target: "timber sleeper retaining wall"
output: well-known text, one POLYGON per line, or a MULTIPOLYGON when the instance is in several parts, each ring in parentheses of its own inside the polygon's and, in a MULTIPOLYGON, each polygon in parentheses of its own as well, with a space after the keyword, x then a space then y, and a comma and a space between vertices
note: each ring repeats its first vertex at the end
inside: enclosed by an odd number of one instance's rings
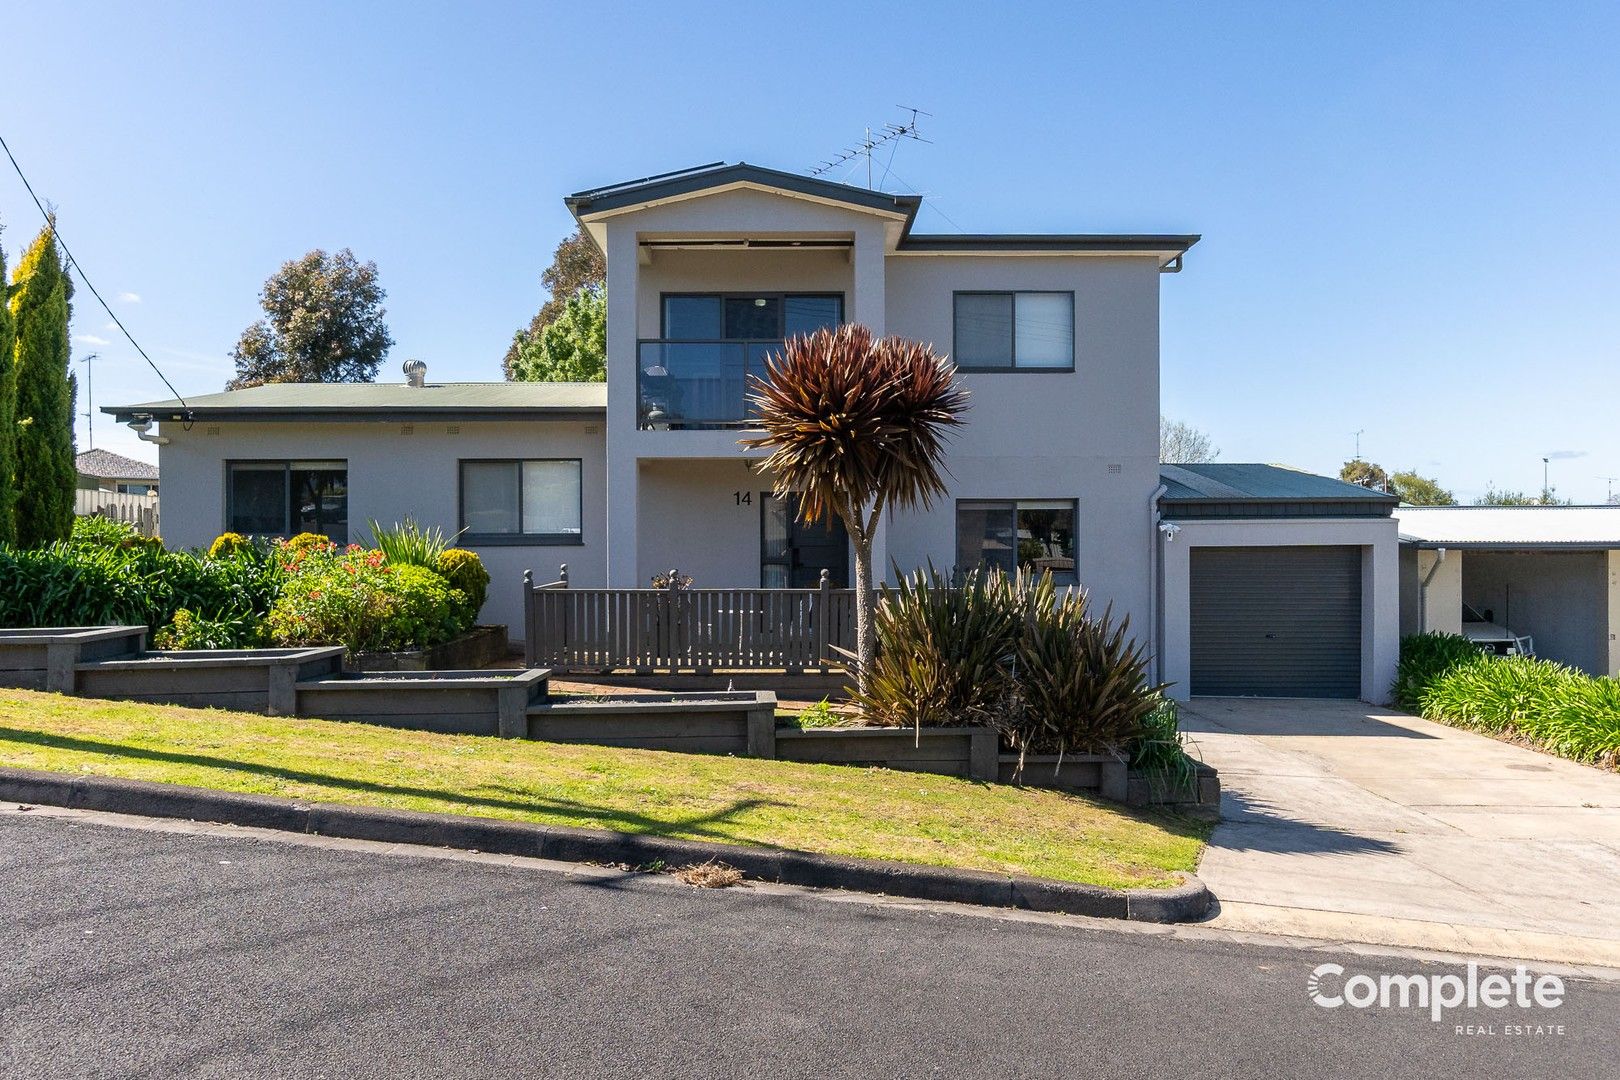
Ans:
POLYGON ((937 773, 990 782, 997 780, 997 735, 992 729, 980 727, 925 727, 920 730, 909 728, 812 728, 778 727, 775 733, 777 757, 798 762, 883 767, 898 770, 937 773))
POLYGON ((92 627, 0 628, 0 685, 13 688, 72 693, 76 690, 75 672, 80 664, 97 660, 137 657, 144 651, 147 628, 143 626, 102 626, 92 627))
POLYGON ((770 759, 776 756, 776 695, 768 690, 706 693, 679 693, 623 699, 594 700, 584 698, 541 701, 528 709, 527 736, 538 740, 684 752, 743 755, 770 759))
POLYGON ((212 707, 278 715, 294 715, 297 711, 295 687, 302 681, 339 672, 344 650, 340 647, 265 649, 159 651, 125 659, 98 660, 77 664, 73 692, 83 696, 193 707, 212 707))

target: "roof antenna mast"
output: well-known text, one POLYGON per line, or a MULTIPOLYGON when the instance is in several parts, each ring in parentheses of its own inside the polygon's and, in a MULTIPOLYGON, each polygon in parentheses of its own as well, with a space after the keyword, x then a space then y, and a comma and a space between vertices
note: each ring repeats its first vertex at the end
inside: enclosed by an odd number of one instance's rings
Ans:
POLYGON ((927 143, 932 141, 922 137, 919 132, 918 116, 932 116, 932 114, 914 107, 896 106, 902 110, 910 113, 910 120, 898 124, 888 123, 875 133, 870 126, 865 128, 863 141, 852 147, 847 147, 832 159, 824 161, 808 170, 810 176, 821 176, 858 157, 866 157, 867 189, 874 189, 873 168, 873 151, 878 147, 904 139, 927 143))

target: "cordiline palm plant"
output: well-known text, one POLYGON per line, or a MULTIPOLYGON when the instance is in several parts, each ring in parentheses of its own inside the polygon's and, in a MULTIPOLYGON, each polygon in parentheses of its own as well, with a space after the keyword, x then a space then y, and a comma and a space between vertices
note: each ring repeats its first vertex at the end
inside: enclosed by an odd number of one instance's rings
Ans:
POLYGON ((872 541, 884 510, 928 505, 945 491, 941 461, 946 430, 962 422, 968 393, 956 380, 955 368, 928 345, 895 337, 875 339, 867 327, 848 324, 787 340, 782 352, 768 361, 765 377, 752 380, 750 396, 765 435, 743 440, 744 445, 772 450, 767 463, 778 495, 798 492, 801 517, 811 524, 832 513, 842 520, 854 546, 857 625, 856 684, 863 690, 875 654, 872 541))

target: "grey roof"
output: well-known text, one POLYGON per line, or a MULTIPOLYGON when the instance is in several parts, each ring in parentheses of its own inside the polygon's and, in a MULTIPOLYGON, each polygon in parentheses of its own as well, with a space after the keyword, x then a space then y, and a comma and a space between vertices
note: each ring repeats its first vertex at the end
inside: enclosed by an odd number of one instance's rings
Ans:
POLYGON ((1620 549, 1620 505, 1576 506, 1496 506, 1400 507, 1395 513, 1402 542, 1426 548, 1596 550, 1620 549))
POLYGON ((887 193, 750 164, 717 162, 688 169, 573 193, 563 200, 577 219, 590 214, 616 210, 739 183, 750 183, 841 202, 860 208, 900 213, 906 216, 898 250, 920 254, 933 253, 1012 252, 1154 254, 1167 261, 1183 253, 1201 238, 1195 234, 914 234, 910 231, 923 196, 887 193))
POLYGON ((906 215, 908 225, 921 201, 921 195, 886 193, 740 162, 733 164, 717 162, 710 164, 574 193, 565 198, 565 204, 577 216, 598 213, 739 183, 753 183, 842 202, 868 209, 889 211, 906 215))
POLYGON ((1167 488, 1163 500, 1167 502, 1195 502, 1246 503, 1295 501, 1318 502, 1364 502, 1395 506, 1399 500, 1394 496, 1331 478, 1280 465, 1245 463, 1199 463, 1195 464, 1161 464, 1160 469, 1161 480, 1167 488))
POLYGON ((117 454, 104 449, 90 449, 76 455, 76 470, 79 475, 99 479, 149 481, 156 481, 159 477, 159 469, 156 465, 117 454))
POLYGON ((483 420, 598 418, 606 411, 606 384, 517 382, 430 383, 420 388, 401 383, 277 383, 186 398, 102 408, 123 423, 139 413, 161 420, 184 420, 188 409, 194 420, 483 420))

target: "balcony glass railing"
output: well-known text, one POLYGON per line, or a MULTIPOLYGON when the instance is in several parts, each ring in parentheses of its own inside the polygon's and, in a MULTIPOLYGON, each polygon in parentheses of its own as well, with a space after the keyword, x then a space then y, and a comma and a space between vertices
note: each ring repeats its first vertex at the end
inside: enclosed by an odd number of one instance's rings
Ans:
POLYGON ((658 340, 641 340, 638 345, 639 426, 644 429, 720 429, 750 427, 749 376, 764 376, 767 357, 781 350, 782 341, 734 340, 658 340))

